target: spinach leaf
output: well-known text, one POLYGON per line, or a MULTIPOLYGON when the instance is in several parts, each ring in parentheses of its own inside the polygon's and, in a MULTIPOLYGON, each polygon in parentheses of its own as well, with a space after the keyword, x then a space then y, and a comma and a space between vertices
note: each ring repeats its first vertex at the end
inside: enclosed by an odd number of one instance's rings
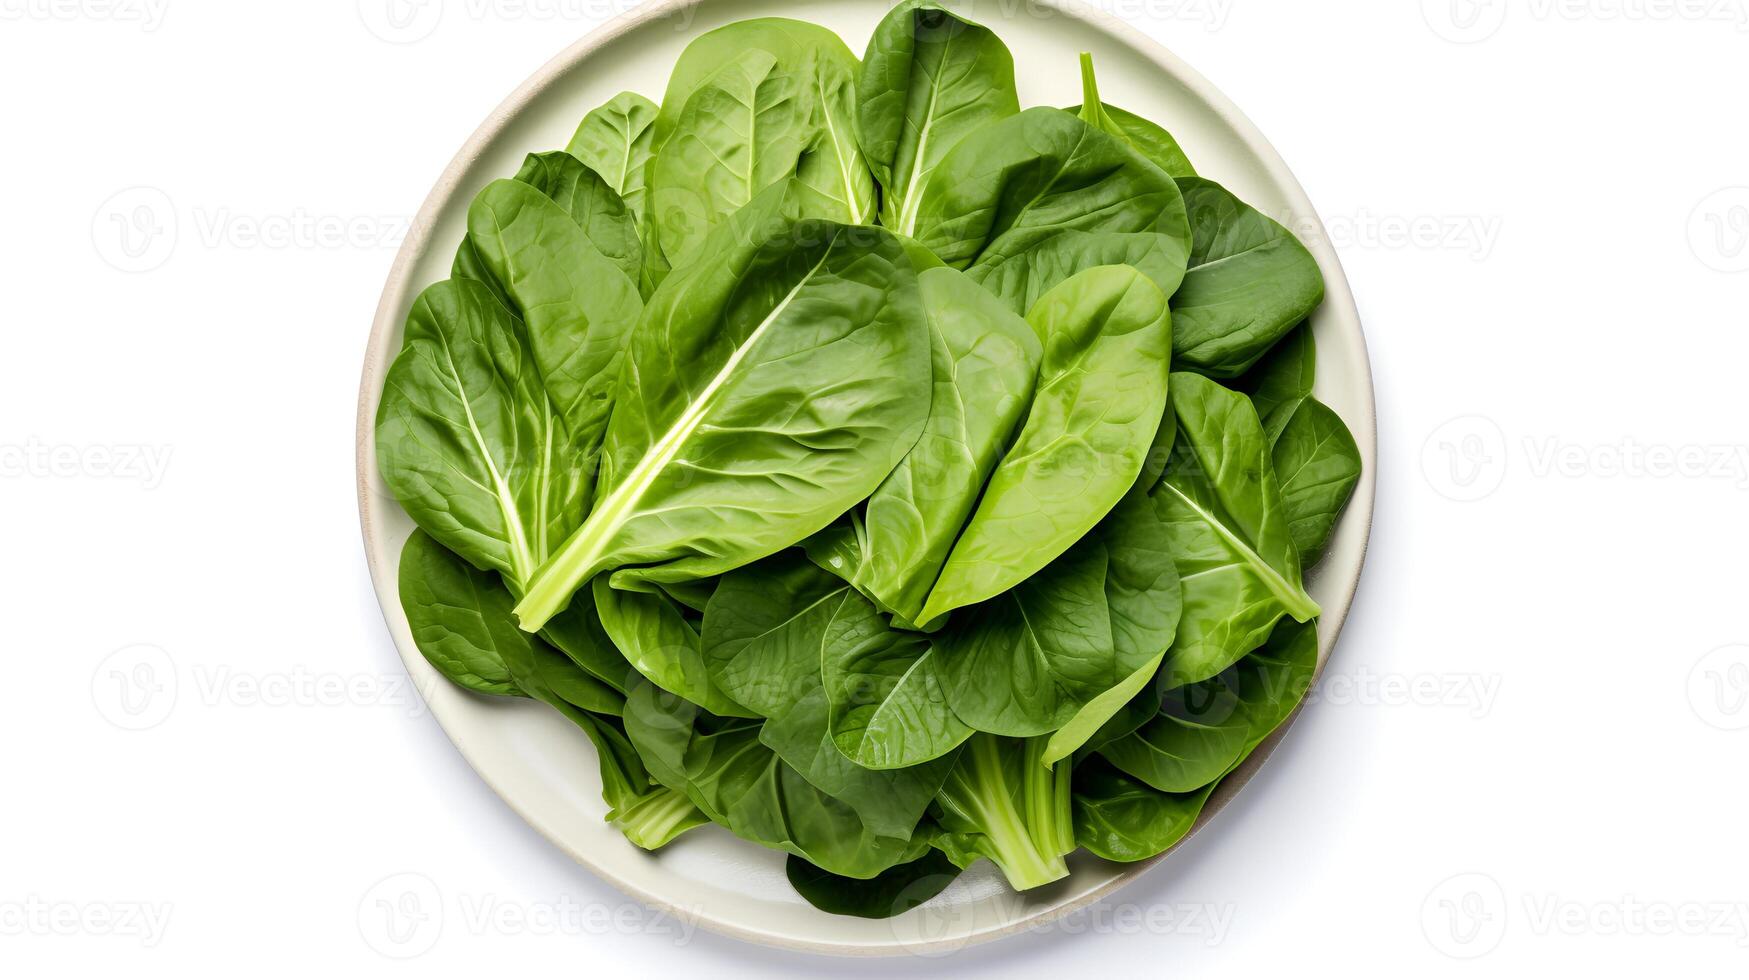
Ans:
POLYGON ((510 644, 525 646, 538 641, 516 628, 509 611, 513 602, 491 573, 473 568, 425 533, 416 529, 402 550, 397 581, 402 603, 415 643, 427 660, 456 685, 481 693, 506 696, 526 696, 511 679, 502 648, 510 644))
POLYGON ((1209 679, 1261 644, 1283 614, 1302 622, 1317 616, 1319 608, 1303 588, 1300 565, 1263 429, 1248 398, 1189 372, 1172 374, 1173 404, 1180 431, 1165 478, 1151 496, 1167 527, 1184 590, 1184 613, 1168 663, 1173 686, 1209 679))
POLYGON ((836 59, 818 59, 813 64, 811 103, 815 115, 810 124, 814 137, 812 145, 802 154, 797 167, 797 178, 834 203, 834 208, 825 215, 852 224, 874 223, 876 217, 877 191, 868 163, 858 143, 855 128, 857 101, 855 65, 836 59))
POLYGON ((915 861, 893 867, 868 880, 856 880, 833 874, 793 855, 786 860, 786 876, 794 888, 813 906, 829 913, 875 919, 890 918, 922 905, 946 888, 960 872, 959 868, 940 851, 932 850, 915 861))
POLYGON ((448 280, 429 287, 416 299, 408 316, 403 349, 389 369, 375 427, 379 462, 384 480, 420 528, 478 568, 498 571, 517 592, 554 545, 575 530, 586 507, 594 451, 578 443, 546 393, 523 324, 478 281, 448 280))
POLYGON ((1082 53, 1080 57, 1083 87, 1083 104, 1068 110, 1092 126, 1121 140, 1173 178, 1196 176, 1196 172, 1175 139, 1166 130, 1144 118, 1103 102, 1100 98, 1091 53, 1082 53))
POLYGON ((924 186, 947 153, 965 136, 986 123, 1019 113, 1012 56, 1001 40, 983 26, 960 19, 932 1, 909 0, 891 10, 874 31, 863 60, 858 121, 862 145, 883 192, 881 223, 902 235, 915 236, 924 186))
POLYGON ((1223 679, 1245 721, 1245 739, 1233 759, 1204 786, 1185 793, 1162 792, 1100 757, 1079 762, 1074 773, 1074 822, 1077 843, 1106 860, 1130 862, 1148 859, 1170 848, 1188 833, 1218 784, 1291 715, 1309 689, 1318 656, 1316 623, 1284 623, 1273 633, 1267 645, 1244 660, 1223 679))
POLYGON ((540 571, 516 611, 525 629, 538 629, 597 573, 638 565, 615 576, 615 584, 686 581, 716 575, 788 547, 819 530, 873 492, 916 442, 930 407, 929 348, 914 272, 898 240, 880 229, 813 220, 784 220, 795 199, 788 184, 774 188, 713 237, 712 258, 673 275, 655 295, 631 342, 607 436, 597 506, 540 571))
POLYGON ((1068 869, 1063 857, 1075 848, 1069 767, 1050 768, 1042 763, 1043 739, 1017 740, 979 734, 968 742, 937 798, 937 819, 942 829, 934 844, 962 869, 981 857, 995 862, 1015 889, 1024 891, 1067 876, 1068 869))
POLYGON ((1210 180, 1192 177, 1178 179, 1195 241, 1183 283, 1172 302, 1175 327, 1175 363, 1217 377, 1236 377, 1244 372, 1323 300, 1324 284, 1317 262, 1292 233, 1210 180))
MULTIPOLYGON (((996 599, 962 611, 936 639, 939 667, 954 714, 979 731, 1015 736, 1045 735, 1062 729, 1115 687, 1124 690, 1101 703, 1064 738, 1066 742, 1083 740, 1154 675, 1174 635, 1179 615, 1179 584, 1165 527, 1145 493, 1131 494, 1089 535, 1046 568, 996 599)), ((1058 744, 1047 763, 1071 754, 1075 746, 1058 744)))
POLYGON ((983 487, 1031 403, 1042 350, 1034 329, 961 273, 941 266, 920 271, 918 279, 931 339, 933 400, 922 438, 869 500, 861 517, 834 525, 809 542, 809 551, 824 555, 822 563, 842 576, 888 611, 909 622, 917 621, 930 592, 983 487))
POLYGON ((847 584, 791 551, 725 575, 706 610, 703 639, 706 662, 716 685, 738 701, 772 719, 790 719, 801 700, 820 692, 833 753, 865 769, 892 770, 917 766, 948 754, 971 733, 950 711, 925 637, 893 629, 872 603, 847 584))
POLYGON ((1027 316, 1045 347, 1037 389, 1020 435, 990 478, 977 509, 953 549, 922 610, 920 622, 928 624, 952 610, 989 599, 1025 580, 1082 538, 1134 484, 1165 410, 1171 329, 1164 294, 1134 269, 1106 266, 1079 273, 1042 298, 1027 316))
POLYGON ((788 551, 723 576, 704 613, 701 652, 715 686, 740 703, 767 718, 785 715, 802 696, 819 687, 823 645, 829 625, 852 591, 843 582, 812 564, 797 552, 788 551))
POLYGON ((982 126, 958 142, 929 177, 919 209, 915 237, 951 267, 963 269, 1017 312, 1028 310, 1046 292, 1076 272, 1098 266, 1124 263, 1142 270, 1168 297, 1180 287, 1191 250, 1191 232, 1182 195, 1173 179, 1122 142, 1062 110, 1039 107, 982 126))
POLYGON ((1236 388, 1249 394, 1271 446, 1278 444, 1283 431, 1302 405, 1311 397, 1315 381, 1316 363, 1315 341, 1309 324, 1303 324, 1291 332, 1235 384, 1236 388))
POLYGON ((726 716, 748 716, 753 714, 716 688, 704 664, 698 631, 665 595, 613 589, 604 577, 593 581, 593 599, 604 629, 634 669, 658 687, 683 697, 716 714, 726 716))
POLYGON ((658 107, 645 97, 631 92, 622 92, 585 115, 566 150, 600 176, 622 199, 626 208, 641 228, 644 218, 646 179, 646 169, 652 156, 654 128, 658 107))
POLYGON ((825 691, 816 684, 813 690, 797 701, 785 715, 768 721, 761 730, 760 740, 817 789, 851 808, 869 831, 879 836, 910 839, 954 763, 952 755, 923 764, 880 771, 860 767, 838 751, 828 731, 828 705, 825 691))
POLYGON ((627 702, 626 732, 654 775, 672 788, 682 790, 710 819, 746 840, 796 855, 836 875, 868 880, 893 867, 920 858, 929 845, 928 835, 920 832, 907 839, 880 836, 866 827, 852 807, 822 792, 760 740, 759 722, 711 719, 690 702, 661 696, 651 684, 633 690, 627 702))
POLYGON ((828 626, 822 649, 821 674, 828 702, 830 736, 840 754, 866 769, 887 770, 916 767, 951 754, 973 731, 952 712, 940 670, 937 649, 927 638, 892 628, 868 601, 852 591, 828 626))
POLYGON ((604 255, 574 218, 541 190, 519 180, 498 180, 489 185, 473 200, 468 213, 469 235, 483 263, 527 325, 528 339, 547 395, 566 422, 573 440, 579 447, 593 447, 599 440, 607 419, 628 333, 640 315, 643 304, 636 286, 619 265, 604 255))
POLYGON ((1291 417, 1274 448, 1272 458, 1280 482, 1283 504, 1290 532, 1304 568, 1310 568, 1321 557, 1335 523, 1355 489, 1363 470, 1359 450, 1347 427, 1336 413, 1315 399, 1307 399, 1291 417))

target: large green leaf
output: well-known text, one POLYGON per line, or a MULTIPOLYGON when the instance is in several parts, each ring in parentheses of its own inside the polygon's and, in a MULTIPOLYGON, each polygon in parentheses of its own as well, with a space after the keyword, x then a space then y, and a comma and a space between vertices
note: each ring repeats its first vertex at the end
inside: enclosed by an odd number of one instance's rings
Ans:
POLYGON ((874 919, 890 918, 916 908, 944 890, 960 873, 959 867, 939 851, 932 850, 915 861, 893 867, 869 880, 859 880, 833 874, 793 855, 786 860, 786 877, 794 888, 813 906, 828 913, 874 919))
MULTIPOLYGON (((1146 495, 1138 491, 1130 496, 1090 534, 1046 568, 999 597, 958 613, 936 640, 941 671, 954 714, 979 731, 1015 736, 1046 735, 1066 726, 1098 698, 1120 688, 1094 715, 1077 724, 1082 740, 1136 692, 1153 675, 1172 640, 1179 616, 1179 584, 1165 528, 1146 495)), ((1054 758, 1067 756, 1075 746, 1059 746, 1054 758)))
POLYGON ((615 586, 698 579, 721 573, 794 545, 872 493, 917 441, 930 406, 928 327, 922 317, 915 273, 898 240, 881 229, 794 218, 794 183, 774 188, 715 234, 710 258, 671 277, 656 294, 632 339, 605 448, 596 508, 541 570, 517 611, 525 629, 537 629, 595 574, 634 565, 641 567, 615 576, 615 586))
POLYGON ((622 92, 586 114, 566 149, 605 180, 622 198, 625 206, 641 227, 644 219, 647 166, 652 156, 654 128, 658 107, 644 96, 629 92, 622 92))
POLYGON ((1025 580, 1082 538, 1130 490, 1140 472, 1165 410, 1171 329, 1164 294, 1133 268, 1106 267, 1088 270, 1070 278, 1040 300, 1027 317, 1043 342, 1044 354, 1036 393, 1020 435, 990 478, 977 509, 946 562, 920 617, 927 624, 952 610, 989 599, 1025 580))
POLYGON ((604 576, 593 581, 593 599, 603 627, 629 663, 650 682, 671 693, 680 695, 716 714, 727 716, 745 716, 753 714, 716 688, 702 658, 699 633, 666 595, 613 589, 604 576))
POLYGON ((527 325, 529 343, 547 393, 579 446, 594 446, 606 423, 628 336, 643 306, 635 283, 615 261, 604 255, 570 213, 536 187, 519 180, 498 180, 487 186, 469 206, 468 233, 483 263, 527 325))
POLYGON ((932 173, 919 208, 915 237, 952 267, 960 268, 1019 312, 1026 311, 1050 289, 1077 272, 1101 265, 1126 264, 1142 270, 1168 297, 1180 287, 1191 249, 1191 234, 1182 195, 1173 179, 1124 143, 1060 109, 1039 107, 984 125, 960 141, 932 173))
POLYGON ((808 543, 810 553, 823 555, 822 563, 900 618, 915 622, 990 474, 1014 437, 1014 430, 1031 404, 1042 350, 1033 328, 960 272, 937 266, 918 275, 931 337, 933 400, 922 438, 867 503, 861 517, 836 524, 808 543))
POLYGON ((915 235, 924 186, 940 162, 959 141, 985 123, 1019 113, 1012 56, 999 38, 985 27, 960 19, 933 2, 911 0, 892 9, 873 32, 863 61, 860 85, 859 132, 870 166, 882 188, 881 223, 903 235, 915 235))
POLYGON ((829 705, 831 738, 839 753, 863 768, 885 770, 915 767, 950 754, 971 734, 971 730, 950 708, 935 646, 920 635, 893 629, 875 607, 857 593, 849 593, 828 626, 822 648, 822 678, 829 705))
POLYGON ((798 161, 796 177, 834 203, 834 209, 825 216, 853 224, 875 223, 878 192, 866 159, 857 140, 856 127, 857 95, 855 65, 837 59, 823 58, 813 62, 809 83, 813 87, 810 100, 814 114, 810 124, 814 139, 798 161))
POLYGON ((1336 521, 1351 496, 1363 472, 1359 448, 1340 416, 1320 402, 1310 398, 1295 411, 1274 448, 1272 458, 1279 481, 1290 532, 1304 568, 1315 564, 1322 555, 1336 521))
POLYGON ((1249 368, 1323 300, 1324 284, 1316 260, 1289 230, 1243 202, 1217 183, 1197 176, 1179 179, 1194 241, 1182 287, 1172 298, 1175 329, 1174 346, 1175 364, 1217 377, 1235 377, 1249 368))
POLYGON ((521 588, 550 550, 576 528, 587 505, 593 450, 576 442, 546 393, 522 323, 480 282, 450 279, 427 288, 414 302, 408 318, 403 349, 388 371, 375 427, 382 478, 419 526, 479 569, 499 571, 515 592, 521 588))
POLYGON ((1179 422, 1179 434, 1165 478, 1151 495, 1169 531, 1184 590, 1184 615, 1168 663, 1171 686, 1204 680, 1215 675, 1261 644, 1284 614, 1304 623, 1320 611, 1303 587, 1300 564, 1264 432, 1249 399, 1199 375, 1174 372, 1172 405, 1179 422))
POLYGON ((536 639, 516 628, 510 609, 514 602, 492 574, 475 569, 422 531, 416 530, 403 548, 398 572, 398 591, 417 648, 434 667, 455 684, 480 693, 507 696, 524 696, 512 679, 502 649, 509 644, 525 646, 536 639))

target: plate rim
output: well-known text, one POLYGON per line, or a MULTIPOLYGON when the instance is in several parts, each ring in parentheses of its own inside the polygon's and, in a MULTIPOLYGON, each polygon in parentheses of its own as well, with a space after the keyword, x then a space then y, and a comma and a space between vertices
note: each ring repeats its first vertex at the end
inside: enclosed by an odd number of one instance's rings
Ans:
MULTIPOLYGON (((416 213, 390 267, 368 336, 358 398, 355 438, 355 479, 365 557, 375 595, 396 651, 410 672, 424 662, 417 649, 401 642, 395 628, 400 612, 395 557, 381 554, 376 542, 377 510, 385 504, 375 488, 375 408, 393 352, 386 349, 414 284, 410 272, 431 241, 436 219, 473 164, 525 107, 607 44, 653 20, 674 16, 714 0, 651 0, 604 23, 555 54, 497 105, 451 158, 416 213)), ((687 914, 708 931, 743 941, 795 951, 859 957, 941 953, 967 948, 1052 923, 1128 885, 1189 841, 1221 812, 1266 763, 1304 709, 1305 698, 1267 739, 1217 787, 1188 833, 1164 853, 1126 866, 1107 881, 1064 896, 1013 920, 922 941, 895 940, 890 943, 827 942, 748 927, 656 895, 577 850, 495 779, 451 728, 445 712, 413 684, 447 738, 476 774, 506 805, 553 846, 599 878, 638 901, 670 914, 687 914)), ((1347 419, 1362 455, 1363 472, 1340 522, 1358 524, 1359 546, 1351 571, 1337 581, 1339 601, 1324 604, 1313 685, 1321 678, 1351 610, 1366 561, 1374 519, 1377 465, 1376 392, 1364 330, 1351 288, 1328 233, 1305 243, 1319 264, 1327 286, 1321 310, 1354 338, 1358 375, 1365 378, 1360 418, 1347 419)), ((1234 135, 1288 201, 1292 214, 1325 229, 1306 192, 1273 145, 1230 99, 1195 69, 1133 25, 1082 0, 1030 0, 1089 25, 1138 54, 1202 102, 1234 135)))

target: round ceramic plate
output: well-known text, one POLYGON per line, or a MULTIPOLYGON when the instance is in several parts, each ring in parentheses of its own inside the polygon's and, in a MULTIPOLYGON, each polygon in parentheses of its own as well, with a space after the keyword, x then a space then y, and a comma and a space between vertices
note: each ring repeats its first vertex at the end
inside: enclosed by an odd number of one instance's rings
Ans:
MULTIPOLYGON (((476 696, 445 683, 414 646, 396 587, 397 556, 414 526, 377 477, 374 420, 386 370, 401 345, 402 324, 418 291, 447 275, 471 198, 490 180, 516 172, 524 153, 564 147, 584 113, 623 89, 660 99, 670 69, 688 41, 709 29, 740 19, 780 14, 833 28, 859 53, 889 0, 657 0, 603 27, 541 68, 491 115, 455 157, 425 202, 392 268, 374 321, 364 366, 357 430, 358 489, 366 550, 375 587, 394 641, 438 722, 482 778, 531 824, 567 854, 642 902, 683 912, 713 931, 772 945, 841 954, 938 953, 1008 934, 1060 917, 1114 890, 1155 863, 1116 866, 1080 853, 1070 859, 1071 877, 1020 897, 1010 892, 989 862, 981 862, 925 906, 886 921, 833 916, 807 906, 784 879, 784 857, 709 826, 690 832, 654 856, 637 850, 607 822, 591 746, 563 717, 536 704, 476 696)), ((993 0, 954 6, 997 32, 1015 53, 1022 105, 1075 105, 1081 101, 1077 54, 1089 50, 1097 60, 1102 95, 1110 102, 1159 121, 1177 137, 1199 170, 1302 235, 1323 269, 1328 297, 1313 318, 1318 351, 1317 396, 1339 413, 1355 433, 1366 472, 1307 588, 1322 607, 1319 667, 1321 673, 1354 596, 1371 523, 1376 465, 1376 428, 1370 372, 1359 319, 1342 270, 1305 194, 1276 152, 1228 100, 1170 53, 1125 24, 1078 5, 1056 0, 993 0)), ((1282 733, 1278 732, 1221 784, 1196 826, 1211 820, 1266 760, 1282 733)))

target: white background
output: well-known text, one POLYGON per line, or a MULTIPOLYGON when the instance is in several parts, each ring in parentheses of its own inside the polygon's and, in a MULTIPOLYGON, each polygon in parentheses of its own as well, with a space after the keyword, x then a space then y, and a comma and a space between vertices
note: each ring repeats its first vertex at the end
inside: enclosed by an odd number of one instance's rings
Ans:
POLYGON ((4 802, 0 807, 0 972, 20 976, 116 969, 138 976, 422 972, 458 976, 695 975, 1258 976, 1310 969, 1367 976, 1725 974, 1749 962, 1749 653, 1744 365, 1749 362, 1749 11, 1742 0, 1366 1, 1102 0, 1200 69, 1247 111, 1294 167, 1335 236, 1362 309, 1376 375, 1381 437, 1377 524, 1360 596, 1324 686, 1274 759, 1213 827, 1102 908, 1059 928, 932 961, 837 962, 750 947, 659 919, 570 863, 497 800, 420 710, 381 622, 361 555, 352 478, 355 385, 370 317, 405 221, 466 135, 532 69, 615 11, 613 3, 433 0, 395 31, 380 0, 260 3, 189 0, 0 0, 0 280, 6 284, 0 364, 4 802), (378 902, 411 892, 432 915, 389 937, 378 902))

